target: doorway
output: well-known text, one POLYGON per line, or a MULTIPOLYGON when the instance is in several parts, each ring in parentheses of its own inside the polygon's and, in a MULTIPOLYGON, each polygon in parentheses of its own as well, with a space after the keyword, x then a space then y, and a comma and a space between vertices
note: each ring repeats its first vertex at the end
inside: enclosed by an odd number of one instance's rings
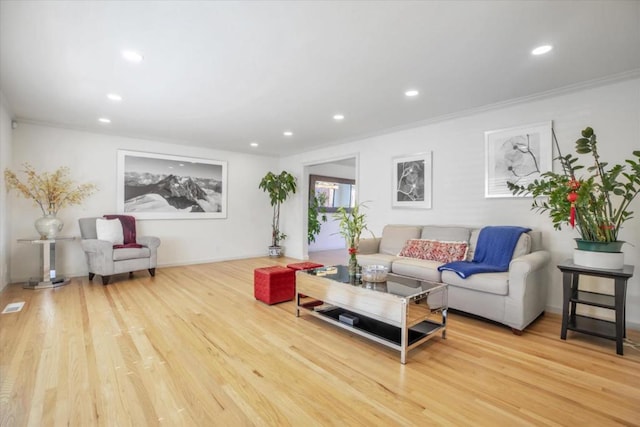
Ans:
POLYGON ((306 225, 307 249, 307 259, 337 259, 332 264, 338 263, 338 259, 343 263, 346 258, 346 244, 343 237, 339 234, 338 221, 334 220, 333 215, 337 208, 341 206, 346 208, 354 206, 357 202, 357 156, 353 155, 348 157, 310 164, 305 167, 306 182, 309 184, 305 190, 308 194, 305 213, 309 213, 310 204, 313 203, 312 196, 316 196, 321 201, 316 218, 320 226, 319 233, 309 233, 309 220, 306 225), (322 216, 327 217, 324 222, 322 216))

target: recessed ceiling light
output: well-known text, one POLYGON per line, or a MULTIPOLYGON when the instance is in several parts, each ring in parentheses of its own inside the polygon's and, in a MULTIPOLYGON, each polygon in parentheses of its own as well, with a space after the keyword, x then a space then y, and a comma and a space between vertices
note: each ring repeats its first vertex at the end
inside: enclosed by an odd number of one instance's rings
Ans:
POLYGON ((547 53, 553 49, 554 48, 550 45, 541 45, 543 46, 539 46, 532 50, 531 53, 533 55, 541 55, 547 53))
POLYGON ((106 118, 103 117, 98 119, 99 122, 107 124, 111 123, 111 120, 107 118, 106 118))
POLYGON ((293 136, 293 132, 289 131, 284 131, 283 134, 285 136, 293 136))
POLYGON ((117 102, 122 101, 122 96, 121 96, 118 94, 112 93, 110 93, 106 95, 109 100, 117 102))
POLYGON ((122 52, 122 57, 128 61, 137 63, 142 61, 143 60, 143 56, 139 53, 135 51, 127 50, 123 51, 122 52))
POLYGON ((344 119, 345 118, 344 115, 340 114, 335 114, 333 117, 334 120, 340 121, 344 119))
POLYGON ((409 90, 405 92, 405 95, 408 97, 414 97, 418 95, 419 93, 419 91, 417 90, 409 90))
POLYGON ((251 142, 250 145, 252 147, 257 147, 260 145, 256 142, 251 142))

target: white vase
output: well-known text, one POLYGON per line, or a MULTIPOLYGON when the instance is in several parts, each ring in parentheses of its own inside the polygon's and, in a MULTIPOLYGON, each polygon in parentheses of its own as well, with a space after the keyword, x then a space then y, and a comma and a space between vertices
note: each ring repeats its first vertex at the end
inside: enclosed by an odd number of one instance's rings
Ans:
POLYGON ((63 221, 56 217, 56 215, 51 213, 38 218, 35 222, 35 227, 39 234, 41 239, 46 240, 55 239, 58 233, 62 230, 63 226, 63 221))

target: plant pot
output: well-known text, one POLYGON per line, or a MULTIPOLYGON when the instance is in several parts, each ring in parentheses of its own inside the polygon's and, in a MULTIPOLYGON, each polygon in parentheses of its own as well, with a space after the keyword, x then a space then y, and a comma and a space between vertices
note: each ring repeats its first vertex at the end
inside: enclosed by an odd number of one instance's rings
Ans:
POLYGON ((269 255, 269 257, 275 258, 280 257, 282 257, 283 253, 283 248, 280 246, 270 246, 268 251, 269 255))
POLYGON ((604 242, 585 240, 576 238, 577 248, 583 251, 601 252, 616 253, 621 252, 622 245, 626 242, 622 241, 604 242))
POLYGON ((624 265, 624 254, 621 250, 622 246, 625 242, 623 241, 605 242, 591 241, 580 239, 575 239, 578 248, 574 250, 574 264, 592 268, 607 269, 621 269, 624 265))
POLYGON ((591 268, 617 270, 622 269, 624 265, 624 252, 609 252, 587 251, 578 249, 574 249, 573 260, 574 264, 591 268))

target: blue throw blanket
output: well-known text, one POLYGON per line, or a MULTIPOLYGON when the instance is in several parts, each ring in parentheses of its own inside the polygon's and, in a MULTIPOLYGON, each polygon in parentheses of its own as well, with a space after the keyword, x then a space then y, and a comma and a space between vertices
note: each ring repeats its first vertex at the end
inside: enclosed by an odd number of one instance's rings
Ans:
POLYGON ((530 231, 529 228, 510 226, 490 226, 483 228, 480 232, 473 260, 471 262, 465 261, 457 261, 445 264, 437 268, 440 272, 445 270, 452 271, 462 278, 466 278, 473 274, 491 272, 501 272, 508 271, 510 261, 517 243, 522 233, 530 231))

